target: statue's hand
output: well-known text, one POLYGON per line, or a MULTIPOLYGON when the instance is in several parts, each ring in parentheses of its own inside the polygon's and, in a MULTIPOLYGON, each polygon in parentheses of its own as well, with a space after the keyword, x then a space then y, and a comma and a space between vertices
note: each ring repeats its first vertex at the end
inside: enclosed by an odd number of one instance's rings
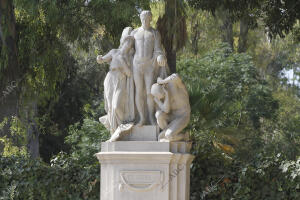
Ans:
POLYGON ((159 84, 163 84, 163 79, 160 77, 157 78, 157 83, 159 84))
POLYGON ((163 67, 164 66, 166 65, 166 60, 164 56, 163 55, 159 55, 157 58, 158 65, 163 67))
POLYGON ((102 57, 102 55, 98 55, 97 58, 97 63, 102 64, 104 61, 102 57))
POLYGON ((160 105, 161 102, 155 97, 154 98, 154 102, 158 105, 160 105))
POLYGON ((124 72, 126 76, 131 77, 132 76, 132 72, 129 70, 125 70, 124 72))

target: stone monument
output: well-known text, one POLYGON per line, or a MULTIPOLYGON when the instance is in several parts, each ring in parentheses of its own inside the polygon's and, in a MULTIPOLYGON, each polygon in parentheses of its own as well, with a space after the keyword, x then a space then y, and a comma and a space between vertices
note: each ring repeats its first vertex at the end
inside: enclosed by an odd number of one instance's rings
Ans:
POLYGON ((111 138, 101 144, 101 152, 96 154, 101 166, 101 200, 189 200, 190 165, 194 157, 190 153, 191 144, 188 140, 188 135, 182 132, 189 122, 190 116, 190 107, 188 94, 184 84, 177 74, 168 75, 169 71, 164 50, 162 46, 159 32, 150 26, 152 15, 150 11, 142 11, 140 15, 142 26, 133 30, 130 26, 123 29, 119 49, 113 49, 103 56, 96 56, 99 64, 106 62, 110 63, 110 69, 104 81, 104 96, 106 115, 98 119, 111 132, 111 138))

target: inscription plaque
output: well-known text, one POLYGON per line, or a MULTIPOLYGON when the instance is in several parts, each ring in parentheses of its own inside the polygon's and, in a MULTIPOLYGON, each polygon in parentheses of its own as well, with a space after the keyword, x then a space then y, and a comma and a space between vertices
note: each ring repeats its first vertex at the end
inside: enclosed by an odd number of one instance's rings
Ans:
POLYGON ((143 191, 148 191, 153 189, 158 186, 162 187, 163 179, 163 175, 161 171, 121 171, 120 174, 120 180, 119 189, 120 191, 124 189, 125 187, 129 189, 130 190, 142 192, 143 191))

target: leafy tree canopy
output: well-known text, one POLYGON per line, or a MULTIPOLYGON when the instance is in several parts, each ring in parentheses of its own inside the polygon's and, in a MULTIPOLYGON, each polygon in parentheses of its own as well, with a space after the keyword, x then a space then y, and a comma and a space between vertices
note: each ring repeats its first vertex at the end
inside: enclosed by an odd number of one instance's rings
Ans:
POLYGON ((257 25, 257 19, 260 18, 262 19, 265 25, 270 36, 273 37, 278 36, 283 37, 291 31, 292 31, 296 23, 300 18, 300 0, 250 0, 252 1, 244 0, 235 1, 233 0, 221 0, 223 1, 215 0, 188 0, 189 4, 193 7, 199 9, 208 10, 214 14, 219 8, 229 11, 231 16, 234 21, 246 16, 251 24, 255 26, 257 25))

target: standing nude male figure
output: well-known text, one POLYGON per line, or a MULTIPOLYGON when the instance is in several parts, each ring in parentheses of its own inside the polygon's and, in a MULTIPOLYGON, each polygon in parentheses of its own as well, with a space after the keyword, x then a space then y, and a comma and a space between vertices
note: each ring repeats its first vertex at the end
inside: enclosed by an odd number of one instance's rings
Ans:
POLYGON ((142 125, 146 124, 147 114, 151 124, 155 126, 156 122, 154 115, 154 103, 153 98, 151 94, 151 87, 154 82, 157 78, 157 67, 166 65, 166 58, 163 51, 161 47, 161 38, 159 32, 151 27, 150 23, 152 19, 152 13, 149 11, 142 11, 140 15, 142 26, 134 30, 131 34, 135 40, 135 52, 133 62, 133 76, 136 90, 135 99, 137 110, 139 114, 139 119, 138 125, 142 125), (144 98, 145 94, 146 90, 146 107, 144 98))

